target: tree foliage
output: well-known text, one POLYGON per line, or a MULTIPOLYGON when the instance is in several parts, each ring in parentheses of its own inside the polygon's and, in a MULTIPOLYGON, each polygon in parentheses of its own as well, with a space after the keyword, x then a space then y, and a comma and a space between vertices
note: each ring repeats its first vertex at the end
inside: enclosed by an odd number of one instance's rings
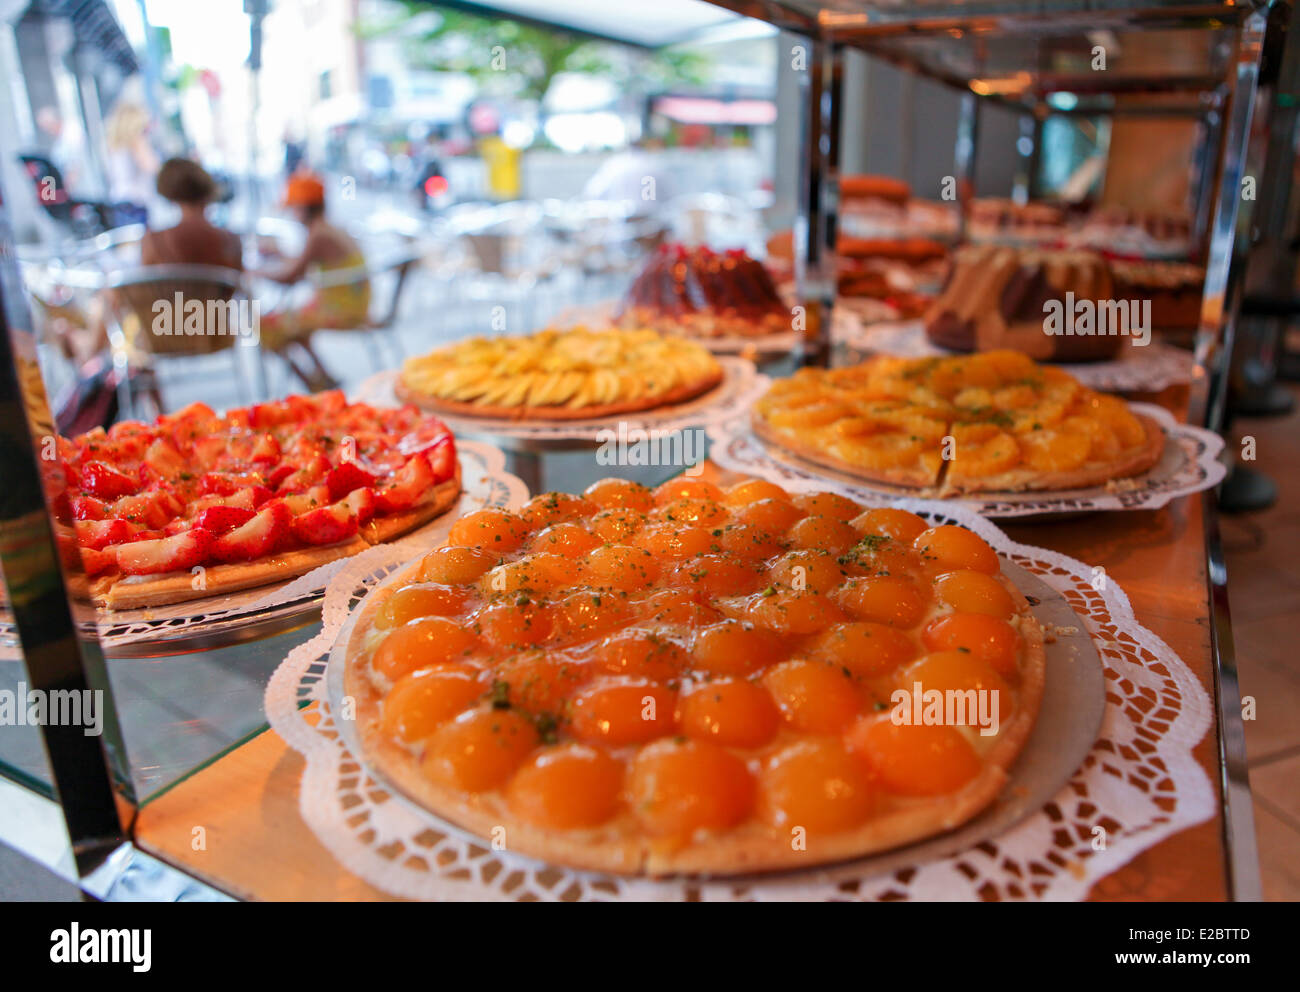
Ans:
POLYGON ((543 101, 555 76, 566 71, 608 77, 624 87, 633 83, 658 89, 680 84, 700 84, 707 79, 709 60, 698 53, 668 49, 649 52, 616 43, 596 40, 569 32, 412 0, 398 0, 387 15, 362 25, 360 31, 367 38, 398 37, 402 42, 409 65, 419 69, 466 73, 488 94, 543 101))

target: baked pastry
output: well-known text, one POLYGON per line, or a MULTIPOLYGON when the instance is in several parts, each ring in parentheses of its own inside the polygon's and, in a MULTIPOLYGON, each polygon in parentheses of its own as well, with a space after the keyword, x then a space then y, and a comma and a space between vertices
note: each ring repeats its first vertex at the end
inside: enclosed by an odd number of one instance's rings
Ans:
POLYGON ((979 351, 1012 347, 1039 361, 1079 362, 1112 359, 1125 343, 1122 331, 1137 331, 1127 326, 1129 312, 1125 301, 1124 328, 1108 326, 1116 294, 1108 265, 1097 253, 1020 248, 987 244, 964 246, 955 256, 951 277, 924 317, 926 334, 934 344, 956 351, 979 351), (1074 321, 1073 313, 1083 305, 1090 305, 1096 316, 1086 325, 1074 321))
POLYGON ((55 506, 65 558, 83 581, 73 584, 102 608, 120 609, 162 605, 223 594, 290 578, 414 529, 450 508, 460 493, 460 474, 454 439, 442 422, 411 407, 388 409, 348 403, 340 391, 233 409, 220 416, 199 402, 148 424, 126 421, 57 443, 66 487, 55 506))
POLYGON ((879 357, 856 366, 833 370, 805 369, 774 383, 755 407, 752 420, 756 432, 765 442, 809 460, 870 481, 928 489, 945 496, 963 493, 1063 489, 1100 485, 1144 472, 1158 461, 1164 445, 1163 430, 1150 418, 1131 412, 1122 400, 1086 389, 1061 369, 1038 365, 1017 351, 994 351, 968 357, 907 359, 879 357))
POLYGON ((1162 261, 1132 261, 1115 259, 1110 261, 1117 298, 1150 302, 1150 321, 1154 330, 1189 331, 1199 328, 1205 273, 1204 267, 1196 264, 1162 261))
POLYGON ((344 694, 356 703, 356 730, 364 759, 410 798, 445 820, 524 855, 579 868, 624 873, 740 873, 809 866, 866 855, 948 830, 976 815, 997 796, 1035 721, 1046 672, 1042 630, 990 547, 974 533, 895 509, 866 509, 831 493, 792 495, 765 481, 748 480, 723 491, 703 480, 676 480, 654 490, 608 478, 578 496, 553 493, 536 497, 518 513, 484 510, 456 522, 446 545, 407 566, 367 598, 332 659, 344 667, 344 694))
POLYGON ((967 215, 972 232, 982 236, 995 236, 1004 235, 1039 239, 1063 236, 1066 217, 1065 209, 1058 205, 1039 202, 1021 204, 1006 198, 973 198, 969 203, 967 215))
POLYGON ((911 188, 906 182, 882 175, 846 174, 839 177, 839 191, 842 199, 877 199, 904 205, 911 197, 911 188))
POLYGON ((582 326, 569 329, 546 329, 525 337, 472 338, 405 361, 396 389, 399 396, 426 409, 469 416, 549 420, 580 419, 655 408, 691 399, 713 389, 723 378, 722 368, 708 351, 692 341, 661 335, 651 330, 629 330, 613 327, 590 329, 582 326))
MULTIPOLYGON (((922 237, 875 237, 869 238, 842 236, 837 241, 837 294, 843 298, 887 301, 893 307, 891 319, 912 318, 923 314, 931 301, 924 291, 941 283, 947 272, 949 247, 942 242, 922 237)), ((773 236, 768 243, 769 257, 786 272, 793 276, 793 245, 791 231, 783 231, 773 236)))
POLYGON ((757 261, 738 249, 717 253, 705 247, 689 249, 681 245, 663 245, 654 253, 631 286, 615 314, 615 320, 625 326, 702 338, 755 337, 792 330, 791 309, 781 298, 770 273, 757 261))

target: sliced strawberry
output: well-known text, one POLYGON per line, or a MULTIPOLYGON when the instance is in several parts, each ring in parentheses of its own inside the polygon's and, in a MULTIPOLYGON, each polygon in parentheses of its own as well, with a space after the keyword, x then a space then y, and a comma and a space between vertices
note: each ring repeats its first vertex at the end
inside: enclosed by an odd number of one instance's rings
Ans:
POLYGON ((267 504, 249 521, 217 539, 212 548, 212 556, 221 561, 251 560, 271 553, 284 542, 288 535, 293 518, 289 509, 282 500, 273 500, 267 504))
POLYGON ((259 485, 243 488, 223 499, 224 505, 253 510, 258 508, 274 496, 269 488, 259 485))
POLYGON ((373 517, 375 512, 375 502, 374 493, 371 488, 362 488, 351 491, 344 500, 350 507, 359 524, 363 525, 373 517))
POLYGON ((153 540, 144 540, 116 546, 111 549, 115 555, 117 567, 126 575, 163 573, 188 569, 206 560, 214 542, 213 535, 200 528, 193 528, 180 534, 153 540))
POLYGON ((58 522, 66 525, 72 523, 74 519, 70 497, 65 489, 59 489, 52 502, 52 507, 55 518, 58 522))
POLYGON ((272 434, 262 434, 256 440, 253 447, 250 460, 254 462, 259 462, 271 464, 278 462, 282 454, 280 444, 272 434))
POLYGON ((336 543, 357 533, 359 523, 347 503, 337 503, 311 510, 294 518, 292 528, 294 536, 304 543, 315 545, 326 545, 336 543))
POLYGON ((188 471, 188 464, 174 443, 167 438, 159 438, 151 443, 144 454, 142 471, 145 467, 160 479, 175 480, 188 471))
POLYGON ((87 576, 96 576, 113 570, 117 567, 115 554, 110 551, 103 551, 83 547, 80 552, 83 569, 87 576))
POLYGON ((185 518, 178 518, 169 522, 163 529, 164 536, 173 536, 188 530, 194 526, 194 520, 185 518))
POLYGON ((101 461, 90 461, 81 468, 81 485, 88 493, 99 498, 109 500, 134 493, 138 490, 139 485, 137 481, 101 461))
POLYGON ((240 489, 263 484, 262 476, 255 472, 242 473, 220 472, 207 472, 201 479, 199 488, 201 493, 228 496, 232 495, 240 489))
POLYGON ((221 535, 251 520, 255 512, 250 508, 244 508, 231 505, 223 505, 210 507, 202 511, 194 518, 193 526, 202 528, 216 535, 221 535))
POLYGON ((423 454, 416 454, 407 460, 406 464, 391 477, 375 489, 375 508, 377 513, 389 513, 407 509, 415 505, 434 484, 434 475, 427 457, 423 454))
POLYGON ((66 528, 56 528, 55 535, 56 548, 59 560, 65 569, 70 572, 74 572, 83 567, 81 557, 81 548, 77 536, 66 528))
POLYGON ((221 434, 209 434, 193 439, 191 443, 192 466, 191 471, 200 473, 219 463, 226 453, 228 438, 221 434))
POLYGON ((163 494, 157 491, 123 497, 114 502, 112 512, 115 517, 130 521, 146 528, 161 528, 175 515, 167 510, 171 501, 163 494))
POLYGON ((122 519, 106 519, 102 520, 76 520, 74 526, 78 541, 82 547, 100 550, 107 546, 127 543, 144 529, 122 519))
POLYGON ((84 495, 71 498, 71 508, 75 520, 103 520, 107 515, 109 507, 105 501, 89 496, 84 495))
POLYGON ((292 464, 286 463, 281 463, 274 468, 268 471, 266 475, 266 484, 273 490, 277 488, 288 477, 294 473, 295 468, 292 464))
POLYGON ((278 402, 256 404, 249 409, 249 423, 253 428, 261 430, 281 424, 290 419, 289 412, 285 404, 278 402))
POLYGON ((348 405, 344 391, 335 389, 319 393, 311 398, 316 408, 321 412, 328 414, 336 414, 344 410, 348 405))
POLYGON ((324 481, 328 487, 330 499, 336 501, 344 498, 355 489, 363 487, 372 487, 377 479, 355 462, 349 461, 330 469, 324 481))
POLYGON ((315 455, 300 466, 298 470, 289 475, 281 482, 276 491, 281 494, 304 491, 323 479, 330 470, 330 463, 324 455, 315 455))
POLYGON ((325 485, 314 486, 302 493, 296 493, 283 497, 284 501, 295 516, 327 505, 331 502, 328 489, 325 485))
POLYGON ((445 482, 453 477, 455 473, 456 453, 454 441, 450 434, 438 441, 434 447, 426 453, 435 479, 435 483, 445 482))

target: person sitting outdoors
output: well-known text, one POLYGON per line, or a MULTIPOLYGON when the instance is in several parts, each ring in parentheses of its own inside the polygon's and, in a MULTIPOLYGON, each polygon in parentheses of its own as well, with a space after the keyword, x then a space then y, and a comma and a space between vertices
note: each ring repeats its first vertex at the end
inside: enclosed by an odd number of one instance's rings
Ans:
POLYGON ((369 281, 364 277, 365 259, 355 240, 347 232, 327 221, 324 185, 319 178, 309 172, 298 172, 288 180, 283 203, 306 229, 306 241, 298 258, 279 270, 261 271, 259 275, 285 285, 291 285, 314 273, 325 275, 327 284, 318 287, 306 303, 296 308, 286 307, 261 316, 261 344, 280 354, 309 388, 316 390, 332 388, 338 383, 327 371, 310 345, 310 337, 318 328, 346 329, 364 326, 368 323, 371 291, 369 281), (328 273, 356 269, 359 277, 328 285, 328 273), (308 364, 304 366, 295 357, 295 350, 305 357, 308 364))
POLYGON ((141 241, 141 263, 145 265, 172 264, 203 264, 243 270, 241 242, 238 236, 211 223, 206 216, 206 209, 218 190, 215 181, 200 165, 187 159, 171 158, 162 165, 157 176, 156 187, 159 194, 179 207, 181 215, 179 222, 170 228, 146 232, 141 241))
MULTIPOLYGON (((241 242, 236 234, 212 224, 204 214, 216 191, 216 183, 200 165, 188 159, 174 158, 163 163, 155 180, 158 194, 180 207, 180 220, 174 226, 164 229, 146 231, 140 240, 140 261, 141 265, 196 264, 217 266, 237 270, 243 269, 241 242)), ((66 355, 78 366, 82 366, 108 347, 109 309, 121 301, 113 291, 94 294, 83 306, 42 306, 66 355)), ((137 320, 131 316, 123 328, 131 342, 139 329, 137 320)))

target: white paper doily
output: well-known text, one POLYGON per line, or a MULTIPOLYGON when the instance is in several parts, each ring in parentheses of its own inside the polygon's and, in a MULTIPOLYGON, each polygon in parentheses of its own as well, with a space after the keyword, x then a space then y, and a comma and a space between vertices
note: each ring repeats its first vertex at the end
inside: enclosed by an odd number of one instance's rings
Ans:
MULTIPOLYGON (((166 640, 173 648, 182 640, 202 635, 205 639, 272 618, 316 609, 328 581, 346 565, 347 558, 328 563, 290 581, 271 587, 264 586, 224 596, 146 609, 118 611, 98 616, 97 625, 100 644, 110 650, 131 644, 166 640)), ((462 494, 457 504, 425 526, 401 538, 370 549, 396 561, 407 560, 420 550, 442 543, 451 524, 462 515, 485 506, 504 506, 528 498, 524 482, 504 470, 505 454, 484 443, 457 440, 457 449, 462 471, 462 494)), ((0 628, 0 658, 17 656, 16 634, 10 622, 8 629, 0 628)))
MULTIPOLYGON (((964 506, 983 516, 1005 518, 1115 510, 1146 510, 1162 508, 1175 498, 1216 487, 1226 475, 1226 466, 1218 459, 1225 443, 1218 434, 1176 421, 1166 409, 1151 404, 1131 403, 1130 408, 1155 420, 1165 432, 1166 442, 1160 461, 1146 472, 1112 485, 1065 490, 999 494, 995 496, 972 494, 941 500, 944 504, 964 506)), ((764 444, 754 433, 747 416, 709 427, 710 458, 720 466, 743 474, 759 476, 792 490, 832 490, 860 502, 893 498, 916 498, 916 491, 880 483, 865 482, 764 444)))
MULTIPOLYGON (((1195 363, 1193 353, 1155 340, 1141 347, 1126 343, 1117 359, 1091 363, 1052 363, 1088 388, 1106 392, 1157 392, 1169 386, 1190 383, 1195 363)), ((858 350, 902 357, 951 356, 956 353, 934 346, 926 337, 923 324, 920 320, 867 324, 851 319, 833 321, 839 342, 858 350)))
POLYGON ((292 651, 270 679, 265 699, 270 725, 305 759, 299 812, 320 840, 348 870, 387 893, 413 899, 484 901, 614 899, 655 900, 879 900, 1080 899, 1098 879, 1116 871, 1143 850, 1214 815, 1214 790, 1191 751, 1211 726, 1210 698, 1192 673, 1163 641, 1137 623, 1125 594, 1114 582, 1096 581, 1093 567, 1058 554, 1014 542, 992 524, 958 507, 906 500, 890 503, 922 513, 936 522, 960 523, 979 533, 1000 553, 1062 594, 1090 634, 1102 660, 1108 690, 1101 730, 1085 761, 1051 802, 997 838, 957 854, 871 876, 855 863, 745 880, 651 880, 603 875, 549 866, 471 841, 389 794, 348 748, 333 722, 326 689, 328 656, 353 607, 397 565, 359 555, 334 579, 327 591, 322 632, 292 651))
MULTIPOLYGON (((723 381, 708 393, 689 401, 660 408, 590 419, 565 421, 525 421, 480 417, 465 417, 439 413, 439 417, 457 435, 489 435, 493 438, 538 442, 557 441, 594 441, 600 431, 625 429, 669 433, 690 427, 703 427, 733 418, 749 410, 771 382, 749 360, 733 356, 719 356, 717 360, 723 369, 723 381)), ((399 371, 391 370, 372 375, 356 388, 355 401, 384 406, 399 404, 394 391, 399 371)))

